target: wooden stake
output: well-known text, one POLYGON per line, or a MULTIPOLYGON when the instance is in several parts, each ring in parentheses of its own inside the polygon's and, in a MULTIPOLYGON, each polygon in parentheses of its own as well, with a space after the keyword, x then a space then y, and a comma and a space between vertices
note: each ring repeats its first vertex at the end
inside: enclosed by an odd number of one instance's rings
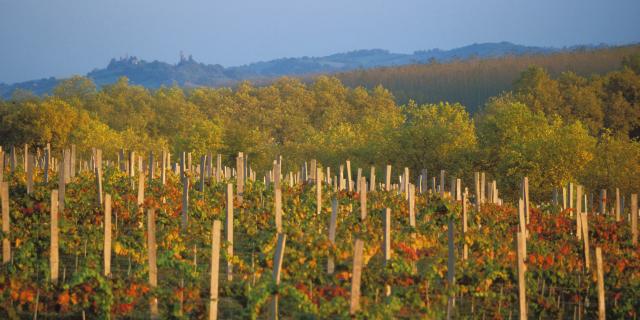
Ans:
POLYGON ((98 204, 101 207, 104 202, 103 196, 102 175, 102 171, 101 167, 97 166, 96 166, 94 170, 95 176, 96 188, 98 204))
POLYGON ((154 167, 155 163, 154 160, 154 156, 152 151, 149 152, 148 172, 148 183, 151 187, 151 185, 153 181, 155 172, 154 167))
POLYGON ((216 181, 217 183, 221 182, 223 178, 223 174, 222 163, 221 154, 217 154, 216 165, 216 181))
POLYGON ((234 227, 233 223, 234 219, 233 188, 233 184, 228 183, 226 193, 226 215, 225 226, 227 246, 227 281, 233 281, 233 269, 232 258, 234 253, 233 242, 233 237, 234 227))
POLYGON ((584 212, 580 214, 580 215, 582 231, 583 237, 582 235, 583 241, 584 254, 585 262, 585 267, 588 271, 590 268, 590 257, 589 238, 588 221, 588 217, 586 212, 584 212))
POLYGON ((466 237, 468 230, 468 225, 467 227, 468 222, 467 209, 467 193, 463 193, 462 198, 462 225, 463 223, 462 229, 463 233, 462 237, 463 241, 463 260, 467 260, 468 258, 468 246, 466 242, 466 237))
POLYGON ((485 176, 486 178, 485 172, 481 172, 480 175, 480 203, 483 204, 485 203, 486 197, 486 182, 485 176))
POLYGON ((519 319, 527 319, 526 285, 525 274, 526 267, 525 265, 526 253, 524 249, 526 245, 525 242, 525 234, 522 232, 517 232, 517 260, 518 282, 519 294, 518 292, 519 304, 519 319))
POLYGON ((637 194, 631 194, 631 203, 630 207, 631 213, 631 220, 632 240, 632 245, 636 246, 638 243, 638 199, 637 194))
POLYGON ((135 153, 134 151, 130 151, 129 156, 129 164, 128 169, 130 178, 135 176, 135 160, 136 158, 135 153))
POLYGON ((404 173, 403 178, 402 189, 405 193, 405 200, 408 200, 409 194, 408 196, 409 190, 409 168, 407 167, 404 168, 404 173))
POLYGON ((481 197, 480 178, 480 173, 475 171, 474 176, 474 182, 475 196, 476 212, 480 212, 481 204, 481 197))
MULTIPOLYGON (((0 182, 4 181, 4 177, 5 159, 5 155, 0 146, 0 182)), ((45 181, 47 178, 47 174, 45 170, 45 181)), ((45 151, 45 159, 46 157, 46 149, 45 151)), ((46 167, 46 162, 45 165, 46 167)))
MULTIPOLYGON (((26 162, 26 182, 27 194, 31 194, 33 192, 34 176, 33 178, 34 171, 34 166, 35 164, 34 155, 28 154, 27 152, 26 156, 27 158, 25 162, 26 162)), ((25 148, 25 151, 29 150, 25 148)))
POLYGON ((104 268, 104 276, 110 276, 111 272, 111 261, 112 229, 111 224, 112 210, 111 195, 106 193, 104 201, 104 244, 103 248, 104 268))
POLYGON ((321 214, 322 208, 322 177, 323 171, 322 173, 322 168, 318 167, 315 167, 315 166, 316 164, 314 159, 312 162, 312 169, 315 168, 316 172, 315 176, 311 178, 315 178, 316 190, 316 213, 318 216, 321 214))
POLYGON ((387 266, 388 262, 391 258, 392 251, 391 246, 391 208, 386 208, 384 212, 384 240, 383 244, 384 260, 384 265, 387 266))
POLYGON ((523 242, 523 249, 524 255, 526 258, 527 253, 526 244, 526 240, 527 230, 525 221, 524 210, 524 203, 523 199, 519 199, 518 208, 519 218, 520 232, 524 235, 523 242))
MULTIPOLYGON (((447 283, 450 289, 455 286, 455 255, 454 232, 454 224, 453 219, 450 219, 448 223, 448 253, 447 276, 447 283)), ((451 319, 453 308, 455 296, 449 296, 447 306, 447 319, 451 319)))
POLYGON ((604 277, 602 252, 600 247, 596 247, 595 254, 596 252, 597 276, 598 303, 598 319, 602 320, 606 319, 605 302, 604 277))
POLYGON ((51 232, 50 241, 50 275, 52 283, 56 283, 58 279, 59 267, 59 244, 58 237, 59 239, 58 220, 58 190, 51 190, 51 211, 50 234, 51 232))
POLYGON ((167 162, 168 164, 167 157, 167 153, 166 151, 162 151, 161 168, 161 182, 163 186, 166 184, 166 178, 167 162))
POLYGON ((350 297, 350 314, 352 315, 356 313, 360 310, 360 288, 361 276, 363 264, 363 241, 360 239, 356 239, 354 246, 354 252, 352 268, 351 290, 350 297))
MULTIPOLYGON (((75 177, 76 173, 76 145, 72 143, 69 156, 69 176, 71 177, 75 177)), ((101 169, 102 167, 102 161, 101 163, 102 157, 101 151, 100 149, 99 156, 99 162, 101 169)))
POLYGON ((615 208, 616 222, 619 222, 621 219, 621 202, 619 188, 616 188, 615 191, 615 198, 616 196, 615 203, 615 208))
POLYGON ((182 230, 186 230, 188 221, 189 198, 189 188, 190 180, 189 178, 186 174, 183 180, 183 192, 182 201, 181 222, 181 226, 182 230))
POLYGON ((347 181, 348 191, 351 192, 353 191, 353 186, 351 170, 351 165, 350 160, 348 160, 346 161, 347 173, 347 181))
POLYGON ((367 216, 367 186, 366 179, 365 177, 361 177, 359 182, 360 188, 359 186, 360 192, 360 216, 361 222, 365 220, 367 216))
POLYGON ((205 179, 206 167, 205 169, 206 163, 206 156, 201 156, 200 167, 200 183, 199 190, 200 192, 204 192, 205 184, 205 179))
MULTIPOLYGON (((332 245, 335 245, 336 229, 337 224, 337 220, 338 202, 336 198, 332 198, 332 210, 329 225, 329 240, 332 245)), ((333 274, 335 268, 334 259, 333 255, 331 253, 328 258, 327 267, 327 274, 333 274)))
POLYGON ((9 196, 9 182, 0 182, 0 193, 2 204, 2 231, 4 236, 2 244, 3 248, 3 264, 9 263, 11 259, 11 252, 10 229, 10 219, 9 196))
POLYGON ((66 169, 64 164, 66 161, 67 156, 66 151, 63 151, 63 160, 60 166, 59 165, 58 176, 59 180, 58 185, 58 207, 60 213, 64 213, 65 203, 65 190, 66 186, 65 175, 66 177, 65 171, 66 169))
POLYGON ((440 173, 440 196, 443 197, 444 197, 445 193, 445 170, 441 170, 440 173))
POLYGON ((244 156, 242 152, 238 152, 238 156, 236 159, 236 186, 237 196, 240 203, 242 203, 243 194, 244 190, 244 180, 245 182, 244 173, 244 156))
POLYGON ((391 165, 387 165, 386 167, 386 171, 385 182, 386 191, 391 191, 391 165))
POLYGON ((376 185, 375 187, 376 182, 375 167, 373 166, 371 166, 370 177, 370 185, 369 187, 372 192, 376 190, 376 185))
POLYGON ((145 192, 145 183, 144 174, 141 172, 139 172, 138 179, 137 201, 137 205, 140 207, 144 204, 145 192))
POLYGON ((530 217, 529 196, 529 190, 528 177, 525 176, 522 181, 521 191, 522 195, 521 196, 523 200, 525 217, 526 217, 526 223, 528 224, 530 221, 530 217))
POLYGON ((215 220, 213 224, 212 233, 212 247, 211 262, 210 285, 209 310, 209 320, 217 320, 218 298, 218 286, 219 264, 221 230, 221 223, 219 220, 215 220))
MULTIPOLYGON (((274 267, 272 276, 276 286, 280 285, 281 272, 284 253, 286 242, 286 234, 278 233, 277 245, 276 250, 274 254, 274 260, 273 265, 274 267)), ((272 310, 271 315, 271 319, 279 319, 278 304, 278 293, 273 298, 272 310)))
MULTIPOLYGON (((147 218, 147 233, 148 237, 147 241, 149 277, 149 284, 151 288, 156 288, 158 283, 157 280, 157 262, 156 264, 157 254, 156 236, 155 209, 149 209, 147 218)), ((158 301, 157 297, 151 297, 150 308, 151 318, 156 318, 159 316, 158 307, 158 301)))
POLYGON ((281 233, 282 231, 282 198, 281 191, 279 188, 274 190, 274 212, 276 229, 277 233, 281 233))
POLYGON ((409 217, 409 222, 410 226, 415 228, 416 227, 415 206, 415 187, 413 184, 409 184, 408 197, 409 217))

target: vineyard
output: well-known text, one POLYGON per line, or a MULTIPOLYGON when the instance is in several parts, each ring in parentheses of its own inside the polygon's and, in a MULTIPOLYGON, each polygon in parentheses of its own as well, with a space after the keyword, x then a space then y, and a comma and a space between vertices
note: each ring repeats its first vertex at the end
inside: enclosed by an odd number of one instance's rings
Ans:
POLYGON ((529 199, 528 178, 522 177, 519 200, 502 199, 495 178, 481 172, 470 173, 471 181, 451 176, 447 171, 431 172, 381 165, 374 167, 352 168, 349 160, 332 169, 315 160, 302 163, 287 163, 286 155, 274 160, 271 171, 254 172, 249 158, 241 153, 232 157, 207 154, 192 162, 192 154, 118 152, 104 155, 96 148, 86 159, 76 155, 74 146, 55 155, 51 148, 23 148, 6 149, 0 157, 3 254, 0 283, 0 318, 78 319, 117 318, 249 319, 390 318, 550 319, 637 318, 640 307, 640 248, 637 243, 638 195, 624 195, 617 190, 587 190, 577 182, 556 187, 555 195, 548 199, 529 199))

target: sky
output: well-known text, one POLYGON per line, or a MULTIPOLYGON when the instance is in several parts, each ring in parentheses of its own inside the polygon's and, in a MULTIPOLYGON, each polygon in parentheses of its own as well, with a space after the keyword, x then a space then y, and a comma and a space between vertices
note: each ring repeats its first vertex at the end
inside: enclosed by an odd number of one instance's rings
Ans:
POLYGON ((450 49, 475 43, 507 41, 526 45, 559 47, 583 44, 624 44, 640 42, 640 0, 386 0, 235 0, 231 1, 207 0, 0 0, 0 82, 9 83, 49 77, 65 77, 105 67, 111 59, 128 55, 151 61, 156 60, 177 63, 181 51, 201 62, 231 66, 285 57, 320 56, 353 50, 379 48, 402 53, 435 48, 450 49))

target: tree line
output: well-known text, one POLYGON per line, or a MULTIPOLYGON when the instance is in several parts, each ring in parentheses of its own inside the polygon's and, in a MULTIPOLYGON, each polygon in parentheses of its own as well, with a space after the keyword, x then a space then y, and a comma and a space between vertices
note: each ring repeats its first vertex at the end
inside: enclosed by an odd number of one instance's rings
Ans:
POLYGON ((74 143, 80 152, 89 155, 92 147, 101 148, 106 155, 114 155, 121 148, 143 152, 167 150, 171 152, 191 151, 196 157, 210 152, 223 154, 229 163, 240 150, 247 155, 254 170, 266 170, 279 154, 285 157, 284 170, 296 170, 303 161, 314 158, 333 168, 349 158, 354 168, 392 164, 397 170, 408 166, 416 177, 425 168, 434 175, 445 168, 451 175, 471 180, 473 171, 485 171, 498 182, 506 196, 517 193, 521 176, 528 176, 534 196, 550 197, 553 188, 572 181, 581 183, 592 190, 618 187, 625 192, 640 192, 640 144, 636 139, 640 125, 640 55, 624 58, 622 68, 600 76, 583 77, 573 73, 563 73, 554 78, 544 68, 532 67, 521 73, 511 90, 489 98, 479 110, 472 115, 462 104, 446 102, 419 104, 412 100, 399 105, 390 91, 379 85, 369 90, 362 87, 349 88, 336 77, 321 76, 309 83, 284 77, 267 86, 257 87, 245 81, 235 88, 193 88, 165 87, 153 90, 129 84, 126 78, 98 90, 91 80, 76 76, 62 82, 50 96, 38 97, 27 92, 18 92, 10 100, 0 100, 0 144, 5 148, 26 144, 43 147, 50 142, 55 149, 74 143))
POLYGON ((504 91, 509 91, 522 72, 531 66, 539 66, 545 69, 551 76, 556 77, 564 72, 571 71, 580 76, 587 77, 596 74, 601 75, 619 68, 621 60, 625 57, 640 53, 640 44, 612 48, 576 50, 547 54, 540 54, 517 56, 509 56, 487 59, 474 58, 444 63, 432 63, 359 70, 336 74, 341 81, 350 87, 361 86, 372 89, 379 84, 391 90, 399 103, 404 104, 411 100, 421 103, 436 103, 440 101, 458 102, 466 106, 469 111, 473 113, 485 103, 490 97, 498 95, 504 91))

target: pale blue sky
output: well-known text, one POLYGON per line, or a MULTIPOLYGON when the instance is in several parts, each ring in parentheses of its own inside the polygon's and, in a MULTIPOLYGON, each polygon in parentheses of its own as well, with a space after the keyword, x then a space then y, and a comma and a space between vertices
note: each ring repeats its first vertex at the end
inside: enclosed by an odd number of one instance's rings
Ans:
POLYGON ((380 48, 401 52, 435 48, 449 49, 477 42, 509 41, 520 44, 557 47, 583 44, 640 42, 640 0, 482 0, 421 0, 316 0, 240 0, 230 1, 174 0, 0 0, 0 82, 9 83, 51 76, 59 77, 85 73, 94 68, 105 67, 111 57, 134 55, 147 60, 158 60, 175 63, 181 50, 200 61, 228 66, 283 57, 316 56, 359 49, 380 48))

